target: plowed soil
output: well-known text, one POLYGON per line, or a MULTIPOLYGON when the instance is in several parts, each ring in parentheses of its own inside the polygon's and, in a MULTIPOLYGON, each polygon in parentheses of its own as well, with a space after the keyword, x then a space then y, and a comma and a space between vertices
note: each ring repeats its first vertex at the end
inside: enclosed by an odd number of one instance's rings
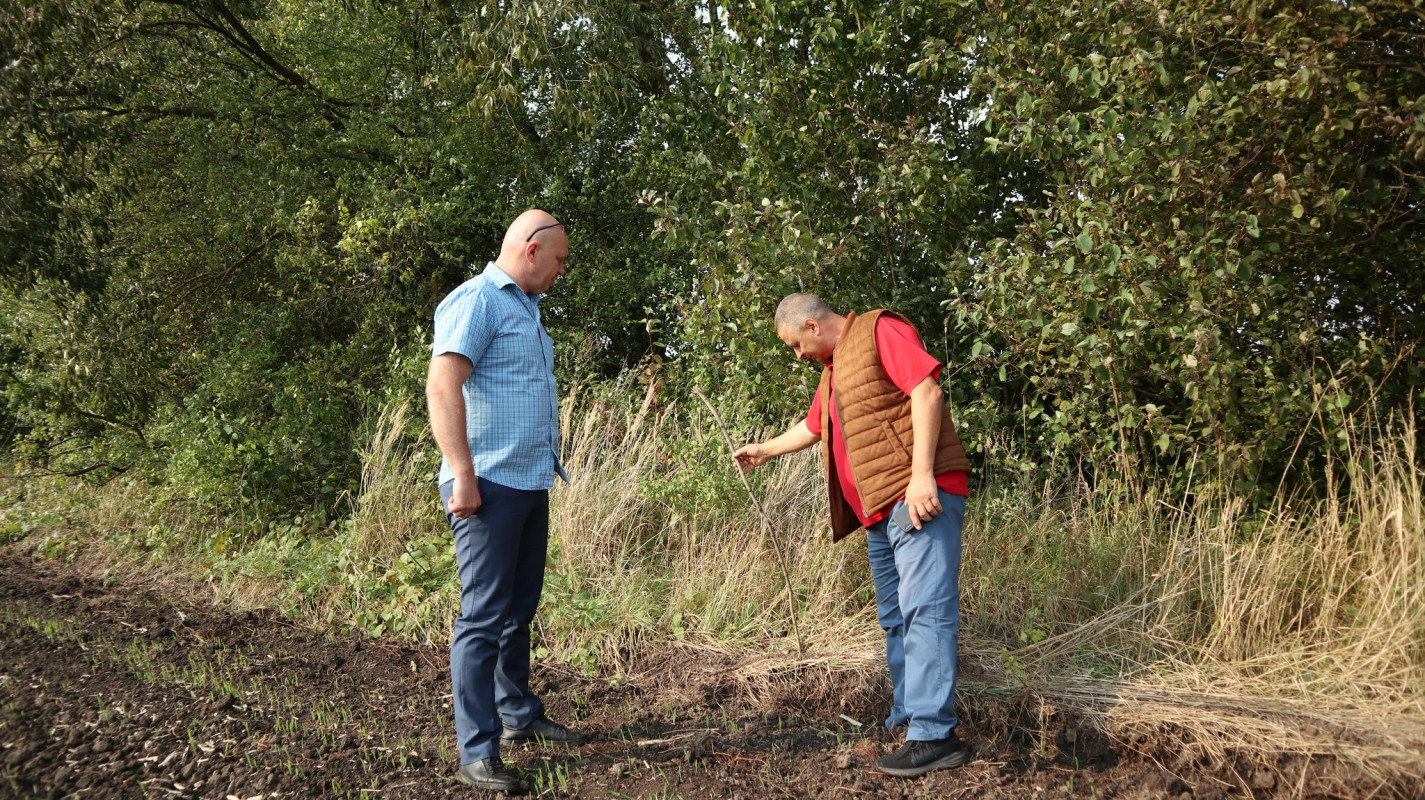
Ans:
MULTIPOLYGON (((226 798, 350 797, 419 798, 479 795, 456 781, 446 651, 299 627, 265 612, 233 612, 162 592, 144 578, 110 578, 13 547, 0 552, 0 796, 51 798, 185 797, 226 798)), ((608 798, 736 797, 857 798, 1191 798, 1235 796, 1352 796, 1350 783, 1305 781, 1286 786, 1273 775, 1199 769, 1117 749, 1092 727, 1063 714, 1028 733, 1013 717, 1012 703, 965 703, 961 733, 976 754, 971 764, 911 781, 876 772, 871 762, 898 742, 871 722, 886 704, 884 681, 793 674, 754 693, 725 676, 737 665, 683 650, 649 654, 620 679, 590 678, 558 664, 538 664, 535 682, 553 717, 591 734, 592 742, 575 750, 530 746, 506 753, 538 796, 608 798)))

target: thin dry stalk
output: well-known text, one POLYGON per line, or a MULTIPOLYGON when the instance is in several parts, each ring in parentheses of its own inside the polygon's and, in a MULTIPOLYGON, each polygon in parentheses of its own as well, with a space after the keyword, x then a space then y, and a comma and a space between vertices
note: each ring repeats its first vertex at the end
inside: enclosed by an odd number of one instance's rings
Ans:
MULTIPOLYGON (((788 612, 794 632, 798 655, 805 655, 805 648, 797 618, 794 589, 786 555, 779 539, 773 535, 770 520, 760 500, 752 488, 750 483, 740 469, 735 469, 749 496, 752 500, 761 522, 763 535, 773 543, 785 581, 788 612)), ((716 410, 700 389, 694 389, 693 393, 701 399, 712 415, 715 423, 723 435, 730 455, 736 449, 728 432, 716 410)))

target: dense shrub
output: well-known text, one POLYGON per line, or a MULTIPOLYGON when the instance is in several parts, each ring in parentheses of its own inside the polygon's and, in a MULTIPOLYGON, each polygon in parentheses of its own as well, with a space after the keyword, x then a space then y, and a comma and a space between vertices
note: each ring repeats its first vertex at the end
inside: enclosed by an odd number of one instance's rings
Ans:
POLYGON ((423 343, 436 302, 495 253, 505 223, 524 206, 544 206, 573 224, 571 272, 542 305, 566 386, 635 369, 670 402, 699 386, 759 423, 780 424, 805 406, 815 371, 795 364, 770 330, 770 311, 784 292, 814 289, 845 311, 890 305, 910 315, 947 368, 943 376, 973 451, 1009 430, 1027 458, 1084 457, 1091 470, 1215 471, 1260 489, 1346 445, 1352 418, 1420 398, 1422 308, 1422 29, 1416 8, 1403 0, 1325 3, 832 2, 793 0, 708 6, 675 0, 547 4, 471 0, 411 8, 366 2, 265 3, 3 0, 0 135, 6 201, 0 208, 0 419, 9 448, 40 469, 104 479, 133 469, 205 498, 297 513, 349 493, 380 408, 418 400, 423 343))

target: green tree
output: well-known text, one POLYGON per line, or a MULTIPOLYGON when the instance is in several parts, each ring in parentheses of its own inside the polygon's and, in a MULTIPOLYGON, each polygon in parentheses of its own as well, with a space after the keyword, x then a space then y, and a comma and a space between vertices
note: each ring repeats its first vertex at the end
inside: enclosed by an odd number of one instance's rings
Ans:
POLYGON ((975 85, 992 98, 985 127, 991 147, 1043 165, 1054 185, 1046 203, 1021 207, 1018 231, 987 251, 955 306, 957 323, 982 335, 975 346, 1039 426, 1046 448, 1102 455, 1128 454, 1128 470, 1162 458, 1185 463, 1196 450, 1232 475, 1272 487, 1292 457, 1345 444, 1343 422, 1362 409, 1403 402, 1421 387, 1422 279, 1422 181, 1425 26, 1417 8, 1405 2, 1158 4, 1072 2, 990 6, 982 35, 965 47, 978 66, 975 85))
POLYGON ((1040 179, 1031 165, 989 153, 976 130, 987 97, 972 86, 973 63, 964 52, 975 15, 950 5, 920 2, 793 2, 720 5, 720 25, 705 59, 698 106, 670 106, 664 113, 690 127, 707 127, 704 109, 715 108, 732 140, 684 151, 686 182, 648 193, 664 240, 693 251, 698 276, 675 300, 685 323, 677 347, 690 355, 693 380, 715 384, 773 417, 803 405, 782 391, 789 381, 807 384, 806 371, 796 370, 770 328, 776 300, 791 291, 815 291, 844 311, 890 305, 917 321, 932 351, 943 359, 958 360, 965 344, 961 333, 947 328, 942 306, 968 278, 969 257, 994 237, 1011 232, 1003 212, 1012 199, 1031 192, 1040 179))
POLYGON ((6 257, 10 395, 34 460, 57 471, 111 474, 153 456, 157 474, 211 496, 299 505, 328 500, 355 480, 355 435, 365 399, 389 378, 384 361, 415 346, 437 298, 467 275, 467 266, 497 238, 511 203, 499 184, 511 178, 494 134, 469 122, 452 92, 461 44, 459 16, 449 8, 424 8, 420 14, 371 3, 241 4, 194 2, 55 2, 7 15, 21 49, 6 77, 4 122, 29 147, 6 165, 43 190, 8 193, 3 225, 29 232, 6 257), (75 239, 63 225, 33 225, 44 213, 88 234, 76 267, 38 269, 75 239))
POLYGON ((25 236, 7 240, 4 282, 6 389, 27 456, 44 468, 103 477, 143 463, 152 475, 208 499, 245 505, 259 499, 285 508, 326 503, 354 485, 363 422, 376 402, 413 395, 432 313, 438 300, 496 253, 505 223, 525 206, 545 206, 574 224, 575 273, 543 306, 571 377, 609 376, 658 350, 649 333, 665 305, 677 254, 648 244, 654 221, 637 203, 650 179, 641 156, 664 144, 648 132, 646 105, 688 70, 666 57, 665 34, 691 43, 692 6, 592 6, 572 16, 557 6, 471 2, 394 7, 383 3, 53 0, 37 8, 7 8, 6 25, 18 47, 2 88, 8 176, 17 176, 0 224, 25 236), (526 44, 551 38, 560 45, 547 51, 526 44))

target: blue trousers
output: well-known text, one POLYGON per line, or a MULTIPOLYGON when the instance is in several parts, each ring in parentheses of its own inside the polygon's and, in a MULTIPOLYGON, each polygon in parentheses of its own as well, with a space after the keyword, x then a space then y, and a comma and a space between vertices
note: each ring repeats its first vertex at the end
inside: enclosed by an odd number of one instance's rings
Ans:
MULTIPOLYGON (((530 625, 541 597, 548 542, 548 492, 517 490, 480 478, 477 485, 483 501, 476 513, 463 520, 446 513, 454 535, 461 590, 460 613, 455 622, 451 651, 451 679, 460 763, 467 764, 497 755, 502 722, 523 729, 545 712, 542 702, 529 688, 530 654, 530 625)), ((439 486, 443 507, 447 508, 454 482, 439 486)))
MULTIPOLYGON (((946 738, 958 723, 953 707, 955 687, 960 594, 958 581, 965 497, 938 492, 943 512, 922 523, 922 530, 902 531, 889 517, 868 527, 868 552, 874 582, 879 621, 886 634, 886 653, 893 689, 893 706, 885 724, 888 729, 908 723, 907 741, 928 741, 946 738)), ((903 499, 895 504, 892 513, 905 503, 903 499)))

